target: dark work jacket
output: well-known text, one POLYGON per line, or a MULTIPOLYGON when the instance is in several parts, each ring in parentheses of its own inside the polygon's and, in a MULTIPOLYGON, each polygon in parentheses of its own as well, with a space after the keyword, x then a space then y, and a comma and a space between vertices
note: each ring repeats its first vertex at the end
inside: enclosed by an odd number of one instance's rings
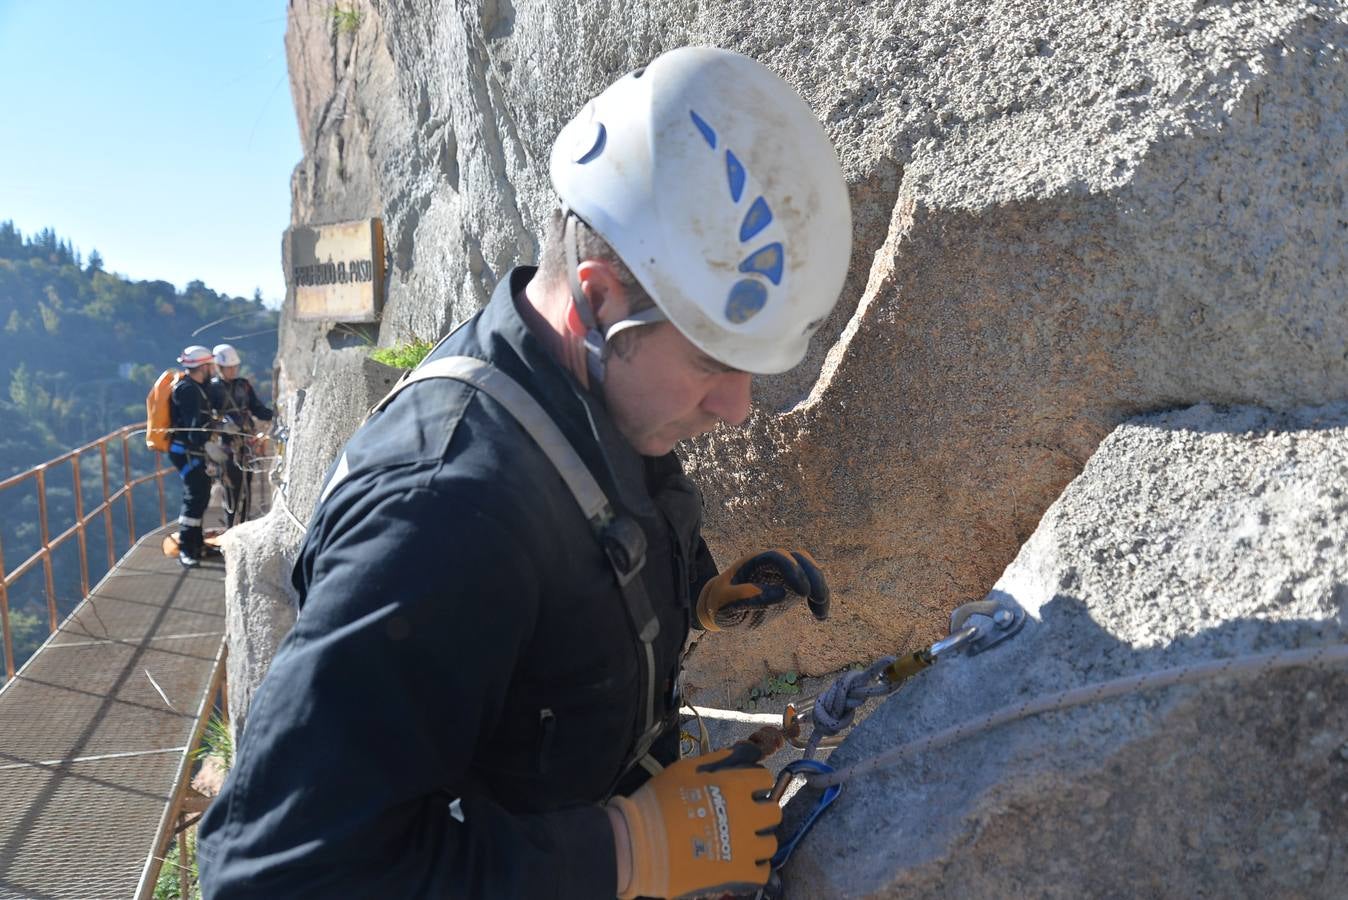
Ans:
MULTIPOLYGON (((600 804, 611 792, 628 793, 647 777, 639 766, 618 781, 638 727, 639 644, 611 570, 574 498, 549 461, 507 412, 487 396, 454 381, 438 379, 413 384, 360 428, 344 449, 348 473, 317 506, 293 573, 303 607, 250 708, 234 768, 200 828, 200 874, 207 898, 388 897, 613 898, 616 878, 611 830, 600 804)), ((498 286, 489 304, 432 353, 483 358, 511 376, 547 409, 617 508, 640 522, 650 545, 642 577, 661 624, 655 645, 660 694, 671 702, 694 595, 715 568, 700 537, 701 498, 673 456, 641 458, 619 434, 602 406, 554 362, 520 317, 512 300, 534 272, 520 267, 498 286)), ((666 763, 677 756, 677 730, 671 730, 654 751, 666 763)))
POLYGON ((210 383, 216 405, 222 415, 231 419, 236 426, 247 429, 251 428, 251 420, 271 421, 274 414, 272 410, 260 401, 250 381, 240 376, 228 382, 219 376, 215 376, 210 383))
POLYGON ((170 442, 180 445, 190 452, 200 452, 209 437, 207 430, 213 418, 212 397, 207 383, 198 384, 185 373, 174 386, 170 396, 170 442))

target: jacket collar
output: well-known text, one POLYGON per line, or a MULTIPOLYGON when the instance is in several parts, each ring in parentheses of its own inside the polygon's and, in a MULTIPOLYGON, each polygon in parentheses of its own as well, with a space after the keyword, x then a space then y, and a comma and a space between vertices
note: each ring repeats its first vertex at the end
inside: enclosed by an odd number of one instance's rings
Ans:
POLYGON ((644 459, 619 432, 600 396, 583 388, 572 374, 559 364, 525 322, 515 303, 537 271, 535 266, 515 267, 498 283, 488 303, 476 321, 476 337, 488 360, 517 381, 541 403, 614 500, 629 512, 643 517, 657 512, 646 487, 644 459))

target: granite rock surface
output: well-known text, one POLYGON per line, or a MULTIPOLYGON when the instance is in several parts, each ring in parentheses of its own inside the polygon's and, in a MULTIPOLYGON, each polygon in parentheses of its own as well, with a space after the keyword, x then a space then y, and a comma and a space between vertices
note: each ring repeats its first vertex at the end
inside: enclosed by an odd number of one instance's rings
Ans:
MULTIPOLYGON (((1019 720, 853 780, 794 856, 785 874, 790 897, 1339 897, 1348 879, 1348 665, 1286 669, 1255 677, 1233 676, 1134 694, 1019 720)), ((1040 696, 1171 667, 1289 649, 1348 644, 1348 404, 1274 412, 1252 407, 1196 407, 1132 419, 1112 433, 1049 511, 994 587, 1029 610, 1027 627, 1011 641, 978 656, 950 659, 917 676, 862 723, 828 761, 840 767, 871 758, 902 743, 1040 696)))
MULTIPOLYGON (((744 428, 722 430, 685 448, 691 473, 706 487, 709 542, 722 560, 772 544, 810 548, 834 584, 834 619, 821 628, 803 614, 781 617, 770 631, 705 639, 690 658, 688 683, 697 702, 730 704, 767 671, 823 672, 938 637, 950 608, 986 592, 1105 434, 1131 414, 1208 401, 1283 408, 1348 398, 1348 296, 1345 280, 1348 13, 1342 0, 1090 0, 1069 4, 917 0, 762 2, 484 0, 462 3, 357 2, 358 21, 339 26, 323 1, 292 2, 287 47, 305 157, 293 176, 293 221, 308 224, 377 215, 385 220, 389 259, 388 302, 378 327, 284 321, 280 357, 283 388, 298 391, 329 378, 341 353, 439 335, 477 309, 510 266, 535 258, 540 227, 555 203, 545 176, 548 147, 561 124, 612 79, 676 45, 709 42, 753 55, 787 78, 814 108, 839 150, 856 215, 851 273, 837 308, 799 370, 758 384, 758 409, 744 428)), ((346 437, 360 421, 357 414, 331 419, 328 436, 346 437)), ((315 491, 324 466, 291 480, 294 492, 315 491)), ((296 436, 292 454, 326 456, 296 436)))

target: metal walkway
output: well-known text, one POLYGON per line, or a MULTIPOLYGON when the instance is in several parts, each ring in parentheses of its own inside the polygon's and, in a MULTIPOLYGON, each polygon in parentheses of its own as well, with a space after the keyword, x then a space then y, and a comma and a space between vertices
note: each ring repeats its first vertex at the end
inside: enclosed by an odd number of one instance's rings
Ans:
POLYGON ((144 536, 0 692, 0 898, 126 898, 140 896, 150 873, 150 848, 162 845, 174 806, 191 772, 186 753, 223 678, 224 564, 218 556, 189 572, 161 552, 161 541, 172 525, 144 536))

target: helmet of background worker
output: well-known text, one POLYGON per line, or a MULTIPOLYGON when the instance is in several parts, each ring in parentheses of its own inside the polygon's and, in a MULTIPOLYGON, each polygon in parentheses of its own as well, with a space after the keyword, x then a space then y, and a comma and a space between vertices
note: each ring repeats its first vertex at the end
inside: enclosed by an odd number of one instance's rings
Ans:
POLYGON ((241 362, 240 356, 237 351, 232 345, 223 343, 215 346, 213 350, 213 356, 216 364, 221 367, 226 367, 239 366, 241 362))
POLYGON ((182 354, 176 359, 184 369, 194 369, 211 363, 215 357, 208 348, 198 345, 193 345, 184 349, 182 354))
POLYGON ((585 222, 609 244, 654 301, 659 311, 619 323, 600 336, 576 276, 575 236, 568 221, 566 236, 573 294, 591 332, 591 356, 620 328, 667 319, 701 350, 727 366, 757 374, 782 373, 803 361, 811 336, 835 306, 849 265, 852 227, 850 205, 837 154, 815 115, 790 85, 760 63, 739 54, 711 47, 675 49, 621 79, 588 103, 561 131, 551 151, 550 177, 565 209, 585 222))

